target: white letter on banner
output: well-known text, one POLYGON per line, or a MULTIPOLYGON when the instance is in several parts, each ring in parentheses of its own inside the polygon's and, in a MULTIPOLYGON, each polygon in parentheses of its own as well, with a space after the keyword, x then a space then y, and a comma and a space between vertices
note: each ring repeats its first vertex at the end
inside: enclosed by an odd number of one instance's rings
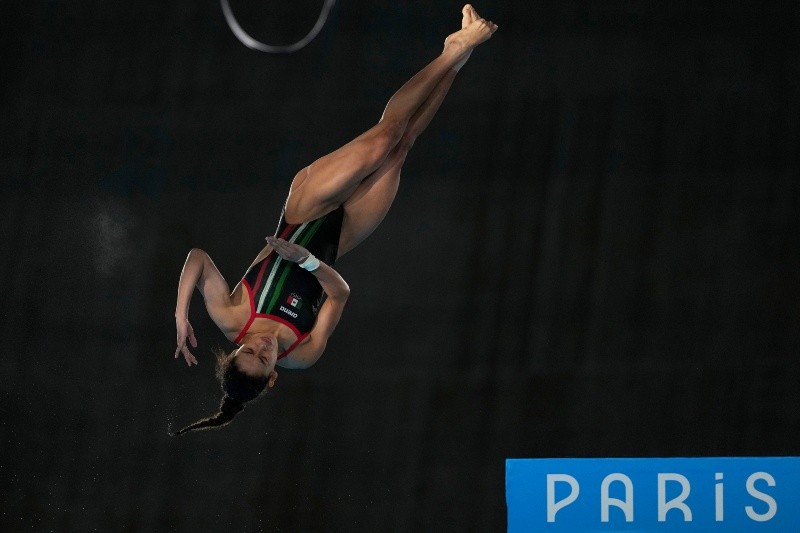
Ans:
POLYGON ((616 473, 608 475, 604 478, 601 484, 601 522, 609 522, 609 507, 613 505, 624 512, 626 522, 632 522, 634 518, 633 513, 633 484, 629 477, 620 473, 616 473), (609 485, 615 481, 622 482, 625 488, 625 501, 609 497, 609 485))
POLYGON ((774 498, 756 489, 755 484, 755 480, 765 480, 768 486, 772 487, 776 485, 775 479, 769 473, 763 472, 757 472, 750 475, 746 482, 746 487, 748 494, 768 504, 768 511, 764 514, 760 514, 755 512, 752 506, 746 506, 745 509, 748 516, 753 520, 759 522, 767 521, 773 518, 777 511, 777 504, 774 498))
POLYGON ((658 521, 662 522, 666 521, 666 515, 669 510, 674 509, 678 509, 682 511, 684 516, 684 521, 692 521, 692 513, 690 508, 682 502, 689 496, 690 490, 690 484, 688 480, 685 476, 674 473, 658 473, 658 521), (680 495, 668 502, 665 501, 666 495, 666 481, 676 481, 680 483, 682 488, 680 495))
POLYGON ((715 480, 718 481, 715 485, 715 520, 718 522, 724 521, 724 502, 723 483, 721 482, 723 479, 723 473, 715 473, 715 480))
POLYGON ((572 503, 578 498, 579 492, 579 485, 577 479, 567 474, 547 474, 547 522, 555 522, 555 516, 558 511, 564 507, 572 503), (565 498, 556 503, 555 500, 555 482, 565 482, 569 484, 571 489, 570 494, 565 498))

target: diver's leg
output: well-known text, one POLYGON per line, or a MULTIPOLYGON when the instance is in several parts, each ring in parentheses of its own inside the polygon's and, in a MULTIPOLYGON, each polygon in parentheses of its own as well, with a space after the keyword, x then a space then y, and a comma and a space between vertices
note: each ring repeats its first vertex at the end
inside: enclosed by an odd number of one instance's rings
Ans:
POLYGON ((428 125, 440 106, 451 86, 456 75, 456 70, 451 69, 441 80, 424 104, 411 119, 402 138, 378 169, 361 182, 353 193, 344 203, 345 212, 339 247, 339 257, 351 250, 370 235, 385 217, 393 202, 399 186, 401 169, 408 153, 417 138, 428 125))
POLYGON ((380 168, 393 149, 401 140, 411 119, 435 89, 442 78, 467 57, 474 47, 488 39, 497 27, 482 19, 478 18, 471 6, 464 6, 464 17, 468 12, 473 20, 459 31, 449 36, 442 53, 401 87, 390 99, 379 123, 363 134, 343 147, 319 159, 298 173, 293 180, 286 206, 286 222, 297 223, 314 219, 336 208, 352 196, 362 181, 380 168))

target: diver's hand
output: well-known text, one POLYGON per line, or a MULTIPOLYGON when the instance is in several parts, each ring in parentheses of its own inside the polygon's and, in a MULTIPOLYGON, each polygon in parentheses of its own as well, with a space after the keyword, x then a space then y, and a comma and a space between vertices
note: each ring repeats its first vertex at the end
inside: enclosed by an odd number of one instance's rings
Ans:
POLYGON ((265 239, 267 242, 282 258, 292 262, 299 263, 306 259, 311 253, 305 248, 299 245, 287 241, 283 239, 270 236, 265 239))
POLYGON ((192 327, 187 318, 176 317, 177 341, 177 348, 175 354, 176 360, 181 352, 188 366, 197 365, 198 363, 196 358, 189 350, 187 343, 187 339, 195 349, 197 346, 197 341, 192 327))

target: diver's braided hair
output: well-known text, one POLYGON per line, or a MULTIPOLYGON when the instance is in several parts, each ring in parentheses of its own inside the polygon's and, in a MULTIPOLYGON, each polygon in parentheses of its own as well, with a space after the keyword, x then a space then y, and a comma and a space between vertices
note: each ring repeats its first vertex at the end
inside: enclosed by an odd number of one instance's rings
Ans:
POLYGON ((265 390, 268 381, 266 376, 255 378, 247 375, 237 369, 230 355, 219 350, 215 352, 217 359, 217 376, 221 383, 221 387, 224 393, 218 412, 212 416, 204 418, 174 433, 170 433, 171 436, 177 436, 190 431, 218 428, 231 422, 238 413, 244 409, 246 403, 256 398, 265 390))
POLYGON ((232 398, 226 394, 223 398, 220 405, 219 410, 216 414, 198 421, 172 434, 172 436, 177 436, 190 431, 205 429, 209 429, 225 425, 232 421, 236 414, 244 409, 244 404, 232 398))

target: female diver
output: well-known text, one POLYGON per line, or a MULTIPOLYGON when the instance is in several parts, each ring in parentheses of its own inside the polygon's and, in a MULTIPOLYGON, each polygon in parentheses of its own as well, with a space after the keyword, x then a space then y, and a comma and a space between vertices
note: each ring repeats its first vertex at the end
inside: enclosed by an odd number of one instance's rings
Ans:
POLYGON ((397 193, 402 165, 417 136, 424 130, 438 109, 457 73, 476 46, 490 38, 498 26, 479 17, 472 6, 466 4, 462 10, 462 28, 446 38, 443 52, 401 87, 390 99, 379 122, 369 130, 341 148, 317 160, 294 176, 275 236, 265 238, 267 242, 232 292, 207 253, 197 248, 190 251, 180 276, 176 309, 177 346, 175 358, 182 354, 188 366, 198 363, 186 343, 196 348, 197 342, 188 318, 189 301, 196 286, 202 294, 210 317, 229 339, 240 346, 229 354, 217 354, 217 372, 224 394, 219 412, 178 431, 176 435, 189 431, 226 425, 251 400, 273 386, 278 376, 275 366, 292 369, 309 368, 320 358, 341 316, 350 291, 346 282, 332 267, 337 257, 349 252, 373 232, 386 215, 397 193))

